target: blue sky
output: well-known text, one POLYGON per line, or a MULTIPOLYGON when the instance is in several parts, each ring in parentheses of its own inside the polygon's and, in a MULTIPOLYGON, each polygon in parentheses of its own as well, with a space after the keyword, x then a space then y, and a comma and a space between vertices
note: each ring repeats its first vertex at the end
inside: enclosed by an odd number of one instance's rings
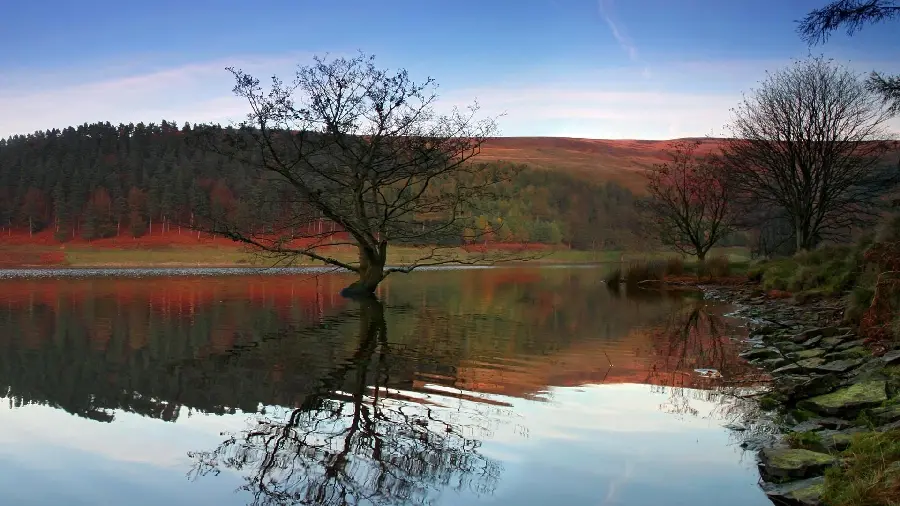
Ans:
MULTIPOLYGON (((352 54, 358 49, 375 55, 382 66, 407 68, 415 77, 433 76, 440 84, 441 106, 463 105, 477 98, 486 115, 505 114, 500 121, 501 134, 660 139, 722 133, 732 107, 771 70, 775 70, 811 52, 796 34, 794 21, 827 0, 541 0, 371 1, 207 0, 138 2, 97 0, 50 0, 43 2, 7 2, 0 19, 0 136, 93 121, 228 121, 243 116, 245 105, 231 95, 232 82, 224 67, 237 66, 262 77, 274 74, 289 78, 295 65, 309 62, 312 54, 352 54)), ((900 72, 900 51, 894 23, 872 26, 851 38, 839 34, 812 52, 834 58, 864 73, 872 69, 900 72)))

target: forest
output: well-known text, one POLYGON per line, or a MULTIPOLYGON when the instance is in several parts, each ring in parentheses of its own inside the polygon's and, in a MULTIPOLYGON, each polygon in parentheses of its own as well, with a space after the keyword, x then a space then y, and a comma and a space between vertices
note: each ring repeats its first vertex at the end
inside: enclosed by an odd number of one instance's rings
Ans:
MULTIPOLYGON (((49 130, 0 140, 0 226, 2 230, 35 233, 50 229, 58 243, 74 239, 91 240, 116 236, 141 237, 151 231, 191 227, 199 217, 209 213, 211 205, 231 209, 246 226, 266 227, 286 211, 260 204, 268 187, 252 177, 250 168, 197 141, 199 127, 167 121, 159 123, 118 125, 99 123, 49 130)), ((479 214, 472 216, 471 229, 458 238, 460 244, 467 241, 561 244, 578 249, 624 249, 642 240, 635 201, 638 197, 629 190, 613 182, 594 181, 562 171, 517 166, 516 177, 499 185, 493 198, 478 204, 479 214)), ((321 232, 335 226, 323 218, 316 224, 321 232)), ((496 165, 513 165, 509 162, 490 161, 496 165)))

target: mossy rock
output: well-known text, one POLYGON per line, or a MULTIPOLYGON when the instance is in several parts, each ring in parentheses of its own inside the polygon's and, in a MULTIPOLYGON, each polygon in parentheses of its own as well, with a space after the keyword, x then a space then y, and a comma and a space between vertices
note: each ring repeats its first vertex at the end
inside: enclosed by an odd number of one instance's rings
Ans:
POLYGON ((824 356, 827 352, 826 350, 819 348, 812 348, 788 354, 788 358, 795 360, 802 360, 815 358, 824 356))
POLYGON ((803 480, 795 481, 768 487, 765 491, 768 498, 775 504, 794 504, 804 506, 817 506, 821 504, 821 498, 825 489, 825 477, 819 476, 803 480))
POLYGON ((820 474, 827 468, 836 463, 836 458, 830 455, 805 449, 766 449, 760 452, 760 473, 770 481, 781 482, 804 478, 820 474))
POLYGON ((781 353, 777 349, 768 347, 764 348, 755 348, 744 352, 739 355, 747 361, 772 359, 781 357, 781 353))
POLYGON ((831 393, 807 399, 798 403, 798 407, 826 415, 846 415, 859 412, 864 409, 879 406, 887 400, 886 381, 867 381, 854 384, 831 393))
POLYGON ((900 420, 900 400, 896 399, 891 400, 898 403, 869 410, 866 414, 867 418, 877 425, 885 425, 900 420))
POLYGON ((871 353, 869 349, 863 346, 857 346, 851 348, 830 353, 824 356, 825 358, 831 360, 854 359, 864 359, 870 357, 871 353))
POLYGON ((811 358, 800 360, 795 363, 803 369, 811 370, 815 369, 826 362, 825 358, 817 357, 815 358, 811 358))
POLYGON ((855 340, 842 343, 836 346, 835 349, 837 351, 842 351, 853 348, 863 346, 866 340, 860 339, 859 340, 855 340))
POLYGON ((828 373, 845 373, 863 364, 865 360, 861 359, 845 359, 839 360, 830 361, 815 368, 818 371, 828 373))
POLYGON ((852 335, 842 335, 824 338, 819 342, 818 346, 827 349, 833 349, 840 345, 844 342, 852 337, 852 335))

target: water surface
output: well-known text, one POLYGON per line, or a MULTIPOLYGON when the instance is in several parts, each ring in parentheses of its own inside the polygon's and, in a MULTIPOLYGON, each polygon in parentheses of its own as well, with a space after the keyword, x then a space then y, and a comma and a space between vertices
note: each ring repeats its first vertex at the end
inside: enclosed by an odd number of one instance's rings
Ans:
POLYGON ((380 303, 357 304, 336 295, 350 278, 336 274, 198 276, 18 278, 0 281, 0 382, 6 393, 0 412, 0 485, 11 505, 92 504, 169 505, 326 504, 687 505, 765 505, 752 456, 737 448, 735 432, 722 427, 753 409, 732 394, 754 382, 727 335, 741 332, 720 316, 726 311, 682 292, 610 293, 602 283, 601 268, 511 268, 479 270, 441 270, 391 277, 382 288, 380 303), (709 378, 695 371, 709 367, 721 373, 709 378))

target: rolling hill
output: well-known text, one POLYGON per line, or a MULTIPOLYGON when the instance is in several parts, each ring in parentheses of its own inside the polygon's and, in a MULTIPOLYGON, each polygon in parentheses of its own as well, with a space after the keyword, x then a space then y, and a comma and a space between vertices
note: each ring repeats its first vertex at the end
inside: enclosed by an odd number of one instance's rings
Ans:
MULTIPOLYGON (((613 181, 637 193, 642 193, 645 186, 644 172, 656 164, 667 160, 666 151, 674 140, 614 140, 547 137, 500 137, 486 142, 478 158, 483 161, 505 161, 527 164, 533 167, 548 170, 561 170, 595 181, 613 181)), ((713 140, 704 140, 699 152, 707 152, 716 149, 720 143, 713 140)))

